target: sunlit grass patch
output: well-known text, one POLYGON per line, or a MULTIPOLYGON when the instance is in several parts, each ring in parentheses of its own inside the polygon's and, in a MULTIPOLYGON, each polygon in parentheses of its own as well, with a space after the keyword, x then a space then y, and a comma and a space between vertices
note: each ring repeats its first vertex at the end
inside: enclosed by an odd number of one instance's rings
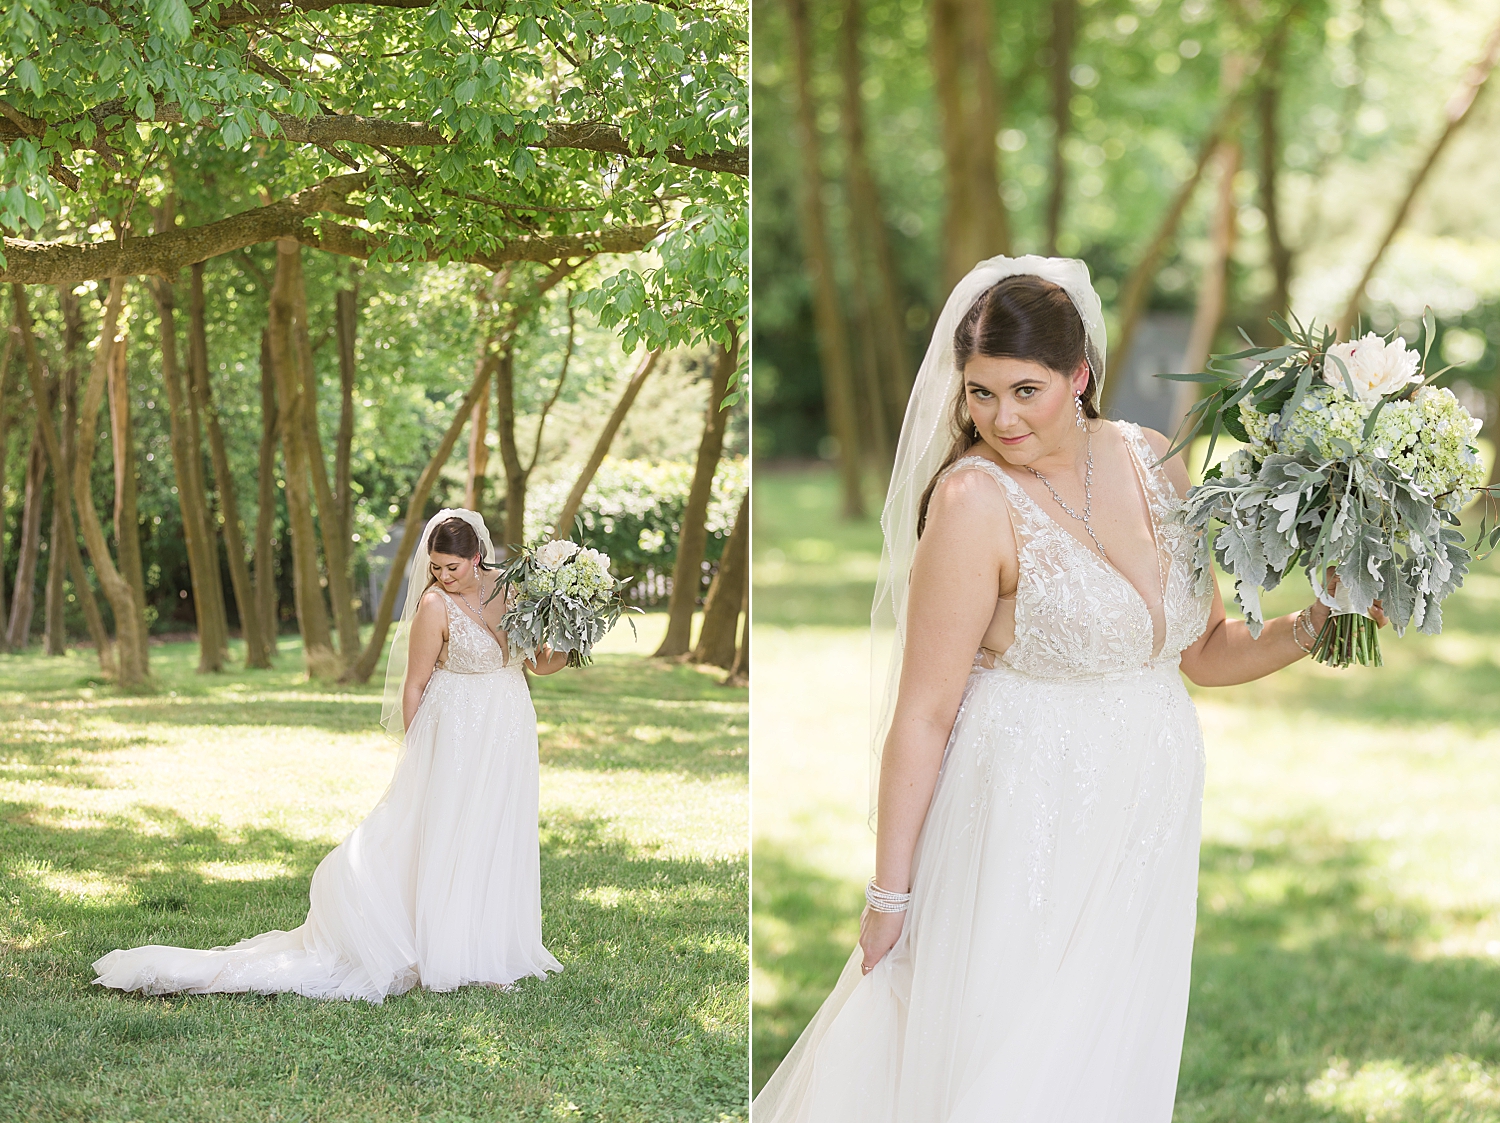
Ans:
POLYGON ((744 1059, 747 1033, 746 691, 719 686, 720 673, 650 661, 662 618, 646 617, 638 643, 613 635, 594 668, 532 681, 541 724, 544 940, 565 965, 563 974, 500 992, 477 988, 441 995, 413 992, 378 1007, 277 996, 126 997, 92 988, 90 962, 111 948, 157 942, 205 948, 303 921, 314 866, 372 806, 389 780, 397 747, 378 730, 379 684, 347 689, 299 682, 295 644, 285 643, 276 671, 197 676, 192 644, 152 647, 155 692, 123 698, 97 679, 88 654, 0 656, 0 1118, 213 1120, 438 1118, 504 1120, 712 1121, 745 1119, 744 1059), (643 741, 629 731, 649 725, 663 735, 643 741))

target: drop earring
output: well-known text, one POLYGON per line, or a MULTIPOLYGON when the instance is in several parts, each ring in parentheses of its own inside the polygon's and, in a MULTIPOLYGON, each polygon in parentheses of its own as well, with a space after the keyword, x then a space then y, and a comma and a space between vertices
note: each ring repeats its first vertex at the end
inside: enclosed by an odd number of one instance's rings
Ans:
POLYGON ((1080 394, 1075 397, 1075 420, 1076 426, 1080 429, 1086 429, 1086 423, 1080 394))

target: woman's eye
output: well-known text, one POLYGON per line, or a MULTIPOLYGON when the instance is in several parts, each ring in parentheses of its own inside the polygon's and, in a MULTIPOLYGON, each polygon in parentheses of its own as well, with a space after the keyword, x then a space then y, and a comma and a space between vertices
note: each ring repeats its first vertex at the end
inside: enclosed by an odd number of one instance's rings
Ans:
POLYGON ((977 398, 981 400, 990 400, 994 395, 988 390, 981 388, 975 388, 970 392, 977 398))
POLYGON ((1022 387, 1017 390, 1017 396, 1023 399, 1027 399, 1035 394, 1035 387, 1022 387))

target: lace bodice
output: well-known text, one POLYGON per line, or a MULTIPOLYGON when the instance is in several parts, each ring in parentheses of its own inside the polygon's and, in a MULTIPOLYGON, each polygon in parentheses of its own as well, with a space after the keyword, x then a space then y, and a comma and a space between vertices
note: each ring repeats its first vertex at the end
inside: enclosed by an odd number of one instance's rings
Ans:
POLYGON ((1203 633, 1211 609, 1212 596, 1193 594, 1191 531, 1173 517, 1181 502, 1138 426, 1120 421, 1120 428, 1146 494, 1160 555, 1166 633, 1161 651, 1153 656, 1156 637, 1150 607, 1126 577, 1061 526, 1001 467, 979 455, 959 459, 943 475, 976 469, 994 478, 1004 489, 1012 509, 1017 542, 1019 575, 1015 599, 1015 640, 998 659, 1005 667, 1043 679, 1085 678, 1155 666, 1176 666, 1183 650, 1203 633))
POLYGON ((506 653, 495 636, 490 634, 446 593, 441 593, 448 612, 449 636, 445 658, 441 665, 443 669, 458 673, 486 673, 504 669, 508 666, 506 653))

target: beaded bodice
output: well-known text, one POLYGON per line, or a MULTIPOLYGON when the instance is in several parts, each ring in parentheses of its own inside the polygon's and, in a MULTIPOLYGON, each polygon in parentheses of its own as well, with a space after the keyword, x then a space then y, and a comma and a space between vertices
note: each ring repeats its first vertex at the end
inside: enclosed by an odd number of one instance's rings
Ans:
POLYGON ((485 628, 461 608, 450 595, 442 593, 448 615, 449 635, 443 669, 458 673, 486 673, 504 669, 508 666, 506 654, 497 637, 486 632, 485 628))
POLYGON ((1002 468, 984 457, 968 456, 952 464, 945 474, 976 469, 992 477, 1003 487, 1012 508, 1020 572, 1015 596, 1015 640, 999 657, 1000 664, 1025 674, 1048 679, 1084 678, 1156 666, 1176 666, 1183 650, 1201 635, 1207 623, 1213 598, 1192 592, 1192 533, 1173 516, 1181 502, 1137 425, 1117 422, 1136 468, 1150 511, 1158 549, 1165 634, 1160 652, 1153 653, 1157 638, 1150 608, 1136 587, 1120 572, 1060 525, 1002 468))

